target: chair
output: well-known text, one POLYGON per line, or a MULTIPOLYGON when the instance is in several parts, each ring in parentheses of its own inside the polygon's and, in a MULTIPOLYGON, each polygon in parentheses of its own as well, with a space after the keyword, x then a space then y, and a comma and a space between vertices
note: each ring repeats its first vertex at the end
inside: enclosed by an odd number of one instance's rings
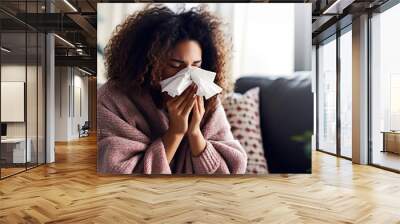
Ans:
POLYGON ((81 127, 78 123, 78 126, 79 138, 84 137, 85 137, 89 136, 89 132, 90 126, 89 121, 85 121, 84 125, 81 127))

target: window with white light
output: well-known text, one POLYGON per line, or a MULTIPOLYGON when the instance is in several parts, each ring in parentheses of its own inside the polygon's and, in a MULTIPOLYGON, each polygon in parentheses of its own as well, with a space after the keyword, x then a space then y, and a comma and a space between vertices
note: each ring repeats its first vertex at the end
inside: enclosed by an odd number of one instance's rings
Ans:
POLYGON ((371 20, 371 38, 372 42, 371 57, 372 61, 371 84, 371 98, 370 102, 371 106, 371 113, 372 155, 372 163, 378 165, 393 169, 400 170, 400 65, 399 61, 400 55, 400 31, 397 26, 400 20, 400 3, 381 13, 374 14, 371 20))
POLYGON ((332 38, 332 40, 327 43, 320 45, 318 49, 318 105, 319 107, 318 112, 318 149, 328 152, 332 153, 336 153, 336 92, 336 39, 332 38))
POLYGON ((352 34, 351 29, 340 36, 340 137, 340 155, 350 158, 352 157, 352 34))

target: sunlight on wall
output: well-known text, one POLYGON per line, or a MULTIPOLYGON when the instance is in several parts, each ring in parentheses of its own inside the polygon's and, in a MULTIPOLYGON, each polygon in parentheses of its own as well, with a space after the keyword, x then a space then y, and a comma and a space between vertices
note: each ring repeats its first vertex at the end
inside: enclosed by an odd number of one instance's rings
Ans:
POLYGON ((251 74, 289 74, 294 72, 294 4, 234 4, 234 29, 233 33, 234 55, 234 76, 238 77, 242 75, 251 74))

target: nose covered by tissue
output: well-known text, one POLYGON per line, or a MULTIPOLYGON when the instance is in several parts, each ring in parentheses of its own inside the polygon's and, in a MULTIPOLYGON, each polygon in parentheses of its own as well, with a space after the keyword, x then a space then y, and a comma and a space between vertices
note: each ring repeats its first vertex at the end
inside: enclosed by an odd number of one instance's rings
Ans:
POLYGON ((198 87, 196 95, 203 96, 207 99, 221 92, 222 88, 214 83, 216 73, 209 71, 196 67, 186 67, 171 77, 161 81, 160 83, 162 92, 167 92, 170 96, 174 97, 180 95, 188 87, 194 82, 198 87))

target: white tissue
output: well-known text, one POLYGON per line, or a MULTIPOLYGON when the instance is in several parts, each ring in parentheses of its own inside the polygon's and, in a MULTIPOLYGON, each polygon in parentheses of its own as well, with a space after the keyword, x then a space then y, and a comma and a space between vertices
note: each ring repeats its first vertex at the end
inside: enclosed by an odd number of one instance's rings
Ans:
POLYGON ((160 81, 162 92, 167 92, 170 96, 174 97, 180 95, 188 87, 194 82, 198 87, 196 95, 203 96, 207 99, 221 92, 222 88, 214 83, 216 73, 212 72, 196 67, 187 67, 180 71, 173 76, 164 80, 160 81))

